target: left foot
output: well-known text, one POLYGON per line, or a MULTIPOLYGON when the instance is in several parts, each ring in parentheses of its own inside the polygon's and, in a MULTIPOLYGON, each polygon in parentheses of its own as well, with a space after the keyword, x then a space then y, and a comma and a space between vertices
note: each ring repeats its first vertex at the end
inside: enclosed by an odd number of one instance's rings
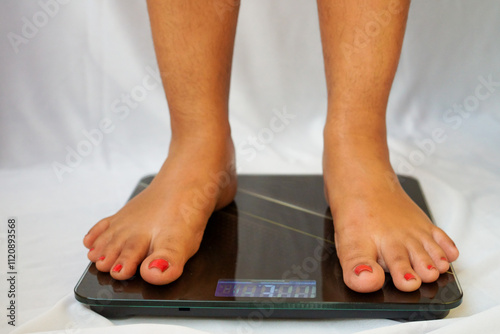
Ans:
POLYGON ((347 145, 331 135, 325 135, 325 151, 323 159, 325 186, 325 193, 333 215, 335 228, 335 241, 337 252, 343 271, 344 281, 348 287, 358 292, 371 292, 381 289, 385 280, 385 272, 389 272, 396 287, 402 291, 413 291, 419 288, 422 282, 434 282, 443 273, 449 269, 449 263, 457 259, 459 252, 452 240, 440 229, 433 224, 427 216, 411 199, 401 187, 391 166, 384 148, 380 149, 380 145, 369 138, 350 138, 351 142, 347 145))

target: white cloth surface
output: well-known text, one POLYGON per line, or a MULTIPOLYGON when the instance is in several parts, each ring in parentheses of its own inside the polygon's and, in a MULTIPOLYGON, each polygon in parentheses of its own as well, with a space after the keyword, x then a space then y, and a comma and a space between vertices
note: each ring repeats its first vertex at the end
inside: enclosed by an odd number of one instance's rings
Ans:
MULTIPOLYGON (((266 320, 260 323, 232 320, 143 317, 109 321, 86 309, 72 298, 72 290, 88 262, 81 239, 96 221, 119 210, 141 176, 156 172, 166 155, 170 135, 167 104, 155 74, 157 69, 144 1, 135 0, 81 1, 61 0, 4 0, 0 4, 0 255, 0 309, 7 309, 7 218, 17 218, 17 333, 53 331, 57 333, 162 332, 194 333, 198 330, 214 333, 356 333, 469 333, 473 331, 490 334, 499 328, 500 310, 499 305, 500 209, 500 44, 496 42, 500 29, 500 2, 493 0, 474 2, 466 0, 413 0, 401 61, 390 98, 387 123, 392 164, 397 172, 419 178, 437 224, 454 239, 462 253, 455 266, 464 291, 464 302, 444 320, 404 323, 381 319, 293 320, 266 320)), ((326 92, 315 2, 303 0, 242 0, 235 50, 230 105, 230 117, 240 173, 321 173, 322 131, 326 105, 326 92), (283 131, 275 132, 261 149, 250 146, 249 136, 262 137, 272 118, 284 112, 292 115, 283 131)), ((1 312, 0 332, 9 333, 14 329, 1 312)))

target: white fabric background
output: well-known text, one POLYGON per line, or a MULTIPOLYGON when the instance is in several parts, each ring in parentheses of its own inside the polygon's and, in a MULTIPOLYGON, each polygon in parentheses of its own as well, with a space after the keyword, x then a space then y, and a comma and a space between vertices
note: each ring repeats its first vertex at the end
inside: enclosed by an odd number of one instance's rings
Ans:
MULTIPOLYGON (((72 290, 87 263, 82 237, 97 220, 118 210, 126 200, 139 178, 158 169, 166 154, 170 134, 167 108, 162 89, 147 76, 157 70, 145 5, 142 0, 59 0, 57 7, 52 0, 2 0, 0 6, 0 255, 6 253, 7 217, 18 218, 18 248, 17 317, 18 333, 49 331, 95 333, 119 331, 123 333, 167 330, 187 333, 194 329, 210 332, 299 333, 307 332, 350 333, 366 330, 370 333, 421 333, 493 332, 500 324, 500 292, 498 288, 500 245, 500 158, 498 154, 500 139, 500 45, 497 41, 500 30, 500 1, 428 0, 413 1, 403 53, 391 96, 388 114, 389 139, 393 164, 398 172, 418 176, 438 225, 452 236, 461 250, 461 256, 455 265, 465 293, 464 302, 444 320, 402 324, 387 320, 267 321, 261 323, 227 320, 148 318, 109 321, 80 306, 72 297, 72 290), (58 176, 53 167, 54 162, 66 165, 69 152, 79 149, 86 154, 79 161, 72 157, 70 169, 58 176), (139 100, 128 108, 121 100, 124 94, 132 94, 139 100), (103 121, 108 132, 100 137, 94 134, 103 121), (486 88, 481 82, 489 79, 498 84, 486 88), (85 133, 94 135, 94 143, 90 145, 85 133), (461 104, 470 110, 459 114, 461 104)), ((235 52, 230 106, 234 140, 238 146, 239 170, 243 173, 321 173, 322 131, 326 102, 320 41, 315 2, 303 0, 242 0, 235 52), (249 136, 259 136, 277 111, 285 110, 295 116, 283 131, 275 134, 273 140, 254 155, 249 153, 249 136)), ((0 256, 0 332, 11 332, 4 314, 7 303, 6 255, 0 256)))

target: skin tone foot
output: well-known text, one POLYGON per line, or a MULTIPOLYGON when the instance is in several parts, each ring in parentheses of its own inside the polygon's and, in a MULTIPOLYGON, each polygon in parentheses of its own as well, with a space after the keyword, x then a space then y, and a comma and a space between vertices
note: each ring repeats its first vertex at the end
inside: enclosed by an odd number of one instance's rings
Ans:
POLYGON ((131 277, 139 265, 142 278, 152 284, 168 284, 179 277, 187 260, 195 254, 199 247, 207 221, 212 212, 230 203, 235 195, 237 182, 234 167, 234 148, 230 135, 228 116, 229 87, 234 41, 239 6, 231 6, 230 10, 220 12, 213 2, 176 0, 147 0, 152 34, 159 67, 169 108, 172 138, 168 158, 149 187, 129 202, 117 213, 98 222, 84 239, 84 244, 89 250, 88 256, 100 271, 109 272, 116 279, 122 280, 131 277))
POLYGON ((182 274, 184 265, 198 250, 208 219, 212 212, 229 204, 235 195, 237 182, 234 170, 234 148, 230 137, 218 139, 214 137, 205 138, 200 136, 182 141, 178 140, 171 144, 169 155, 160 171, 149 187, 130 201, 117 213, 98 222, 84 238, 84 245, 89 249, 88 258, 95 263, 98 270, 110 273, 113 278, 120 280, 127 279, 134 275, 139 265, 141 277, 149 283, 158 285, 170 283, 175 280, 182 274))
POLYGON ((334 218, 337 252, 343 269, 344 281, 352 289, 359 292, 369 292, 379 290, 384 282, 384 271, 390 272, 396 287, 403 291, 415 291, 422 283, 435 281, 458 256, 458 251, 453 242, 443 231, 433 225, 426 216, 405 193, 399 184, 390 164, 387 143, 386 117, 389 95, 399 61, 410 4, 410 0, 396 0, 389 2, 382 0, 340 0, 334 1, 318 0, 318 6, 327 86, 328 104, 327 117, 324 133, 324 148, 323 165, 326 193, 334 218), (383 26, 360 44, 359 32, 367 32, 376 22, 373 17, 374 13, 389 18, 383 26))
POLYGON ((440 229, 434 225, 424 213, 403 190, 388 162, 373 154, 376 150, 373 144, 366 142, 340 149, 337 144, 333 149, 328 141, 332 137, 326 136, 324 160, 325 190, 334 218, 336 248, 342 266, 344 281, 348 287, 359 292, 371 292, 381 289, 385 280, 385 272, 389 272, 396 287, 402 291, 413 291, 419 288, 422 282, 434 282, 443 273, 449 269, 449 263, 457 259, 459 252, 452 240, 440 229))

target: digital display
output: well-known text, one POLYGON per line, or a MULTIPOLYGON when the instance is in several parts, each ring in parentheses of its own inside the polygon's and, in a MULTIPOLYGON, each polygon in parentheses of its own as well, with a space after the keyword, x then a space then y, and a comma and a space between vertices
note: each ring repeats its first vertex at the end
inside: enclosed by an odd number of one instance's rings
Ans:
POLYGON ((316 298, 316 281, 312 280, 227 280, 221 279, 218 282, 215 294, 216 297, 241 297, 264 298, 316 298))

